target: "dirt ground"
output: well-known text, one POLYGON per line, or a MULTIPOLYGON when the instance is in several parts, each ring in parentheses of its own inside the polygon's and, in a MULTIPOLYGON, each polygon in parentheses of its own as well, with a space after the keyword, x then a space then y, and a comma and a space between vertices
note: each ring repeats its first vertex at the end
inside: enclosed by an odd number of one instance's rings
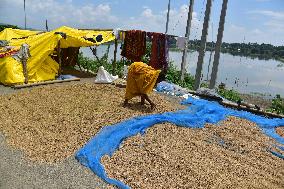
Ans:
POLYGON ((0 133, 0 189, 29 189, 33 188, 38 189, 61 189, 65 188, 96 189, 102 189, 107 187, 107 185, 95 175, 92 171, 78 163, 74 157, 66 158, 63 162, 51 165, 49 164, 31 162, 26 159, 21 151, 14 149, 7 145, 4 136, 0 133))
POLYGON ((255 95, 247 94, 240 94, 241 98, 246 102, 252 104, 258 105, 260 107, 264 109, 266 109, 270 108, 272 101, 273 100, 268 99, 264 99, 263 97, 255 95))
POLYGON ((284 188, 284 161, 266 150, 273 141, 263 134, 255 124, 248 121, 233 117, 230 117, 216 126, 212 125, 208 125, 203 129, 194 129, 179 127, 169 124, 161 124, 148 129, 145 136, 137 135, 126 140, 118 151, 110 158, 106 156, 102 158, 102 162, 106 168, 108 176, 122 181, 134 189, 145 188, 204 188, 284 188))

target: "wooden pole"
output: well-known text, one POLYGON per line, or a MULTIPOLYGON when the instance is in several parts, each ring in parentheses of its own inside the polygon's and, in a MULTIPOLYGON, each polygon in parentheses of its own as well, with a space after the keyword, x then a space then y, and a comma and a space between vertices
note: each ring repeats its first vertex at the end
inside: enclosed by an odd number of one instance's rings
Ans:
POLYGON ((62 65, 61 52, 60 43, 60 39, 58 42, 57 49, 57 53, 59 66, 58 75, 59 77, 62 73, 62 65))
POLYGON ((60 83, 67 82, 76 81, 80 81, 80 78, 76 78, 72 79, 58 80, 47 81, 35 83, 26 84, 22 85, 17 85, 11 87, 17 89, 32 87, 35 86, 37 86, 51 84, 60 83))
POLYGON ((24 76, 25 78, 24 83, 27 84, 28 83, 28 79, 27 64, 27 58, 25 57, 22 58, 23 70, 24 76))
POLYGON ((218 32, 216 45, 215 49, 215 53, 214 58, 212 71, 211 76, 210 85, 209 83, 209 88, 212 89, 215 87, 216 83, 217 76, 219 63, 221 47, 222 43, 224 28, 226 14, 227 8, 228 0, 223 0, 223 2, 221 14, 220 19, 218 32))
POLYGON ((208 29, 210 17, 211 10, 212 4, 212 0, 207 0, 205 15, 204 20, 202 33, 200 49, 199 50, 199 54, 196 71, 195 77, 195 81, 194 90, 197 90, 200 86, 201 80, 201 76, 204 58, 205 54, 206 42, 208 33, 208 29))
POLYGON ((113 71, 112 69, 113 75, 116 75, 116 66, 117 54, 118 42, 116 38, 115 41, 115 45, 114 52, 113 67, 113 71))
POLYGON ((48 26, 48 22, 47 18, 45 23, 46 27, 46 31, 48 32, 49 30, 48 26))
POLYGON ((169 0, 168 5, 167 19, 166 26, 166 32, 165 32, 167 35, 168 31, 169 20, 170 10, 171 4, 171 0, 169 0))
POLYGON ((213 28, 213 21, 212 24, 212 41, 211 45, 212 43, 211 48, 209 60, 207 72, 207 79, 206 79, 208 83, 209 79, 209 73, 212 57, 214 44, 213 46, 214 42, 213 44, 213 31, 214 33, 213 28))
POLYGON ((185 38, 186 36, 186 42, 185 46, 186 45, 184 50, 183 51, 182 61, 181 66, 181 78, 180 78, 183 82, 184 78, 186 69, 186 65, 188 50, 188 44, 190 33, 192 17, 194 2, 194 0, 190 0, 190 2, 188 14, 187 24, 185 38))
POLYGON ((25 24, 24 22, 25 26, 25 29, 27 29, 27 24, 26 14, 26 10, 25 6, 26 8, 26 4, 25 0, 24 1, 24 20, 25 24))

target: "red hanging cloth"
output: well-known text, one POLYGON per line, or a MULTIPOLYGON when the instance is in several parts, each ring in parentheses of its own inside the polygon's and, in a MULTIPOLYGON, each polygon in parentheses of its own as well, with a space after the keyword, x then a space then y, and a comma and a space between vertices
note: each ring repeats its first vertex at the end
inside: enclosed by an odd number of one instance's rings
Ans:
POLYGON ((125 39, 123 47, 121 54, 122 56, 127 58, 128 59, 134 61, 132 62, 137 62, 141 61, 142 56, 145 54, 146 50, 146 33, 145 31, 135 30, 131 30, 126 32, 125 39))
POLYGON ((152 33, 148 32, 147 34, 152 40, 152 44, 151 55, 149 65, 154 68, 162 70, 165 73, 168 67, 168 54, 169 50, 168 45, 168 38, 165 34, 159 33, 152 33))

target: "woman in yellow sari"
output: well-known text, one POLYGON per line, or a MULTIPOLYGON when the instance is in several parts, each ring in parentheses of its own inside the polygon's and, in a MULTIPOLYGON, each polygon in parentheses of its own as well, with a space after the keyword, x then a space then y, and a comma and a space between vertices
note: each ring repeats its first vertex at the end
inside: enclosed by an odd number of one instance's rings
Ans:
POLYGON ((129 100, 137 96, 141 96, 141 104, 144 105, 146 99, 150 104, 152 109, 156 108, 155 107, 155 104, 150 100, 148 94, 151 93, 155 85, 160 72, 162 72, 160 70, 156 70, 150 66, 142 62, 134 62, 129 66, 127 80, 126 92, 125 97, 124 106, 128 105, 129 100))

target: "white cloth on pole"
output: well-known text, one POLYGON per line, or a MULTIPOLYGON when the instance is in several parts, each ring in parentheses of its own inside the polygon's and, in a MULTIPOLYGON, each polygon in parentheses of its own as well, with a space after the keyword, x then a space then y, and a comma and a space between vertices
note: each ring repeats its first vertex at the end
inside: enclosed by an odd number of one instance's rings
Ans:
POLYGON ((27 60, 30 56, 31 58, 31 55, 29 49, 29 45, 25 43, 23 44, 22 44, 20 49, 18 53, 14 54, 13 57, 15 59, 19 62, 20 62, 24 59, 25 59, 27 60))
POLYGON ((113 30, 113 34, 114 34, 116 39, 120 39, 120 35, 118 34, 120 34, 120 30, 122 29, 119 28, 117 28, 113 30))
POLYGON ((176 45, 178 49, 182 49, 182 50, 186 48, 186 44, 187 38, 185 37, 178 37, 177 40, 176 45))
POLYGON ((117 79, 118 79, 118 76, 113 76, 105 70, 103 66, 100 66, 98 71, 97 74, 95 81, 95 83, 111 83, 117 79))
POLYGON ((123 70, 123 79, 127 79, 128 71, 128 67, 130 66, 124 65, 123 70))

